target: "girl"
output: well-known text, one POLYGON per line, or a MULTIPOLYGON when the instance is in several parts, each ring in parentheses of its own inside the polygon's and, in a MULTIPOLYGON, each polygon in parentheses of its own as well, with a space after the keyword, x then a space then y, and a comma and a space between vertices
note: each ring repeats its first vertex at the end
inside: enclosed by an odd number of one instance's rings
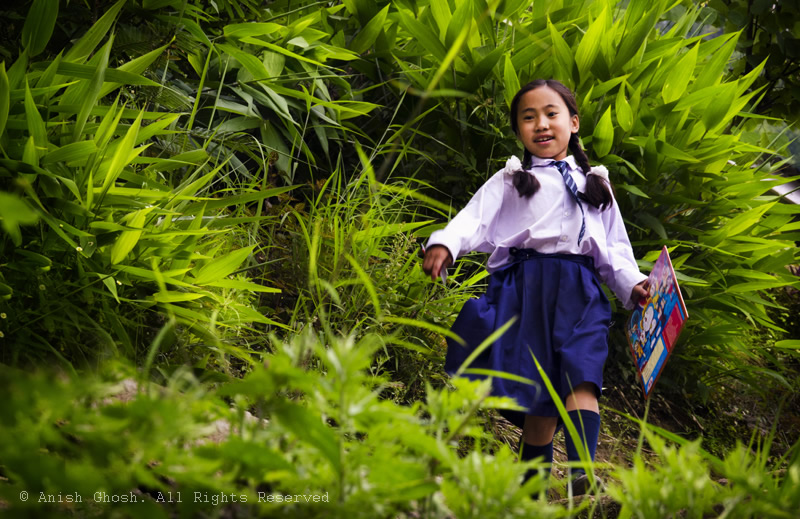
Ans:
MULTIPOLYGON (((603 367, 608 353, 607 338, 611 315, 610 305, 599 283, 603 281, 629 309, 647 294, 646 276, 638 270, 620 212, 610 189, 606 167, 591 167, 578 139, 579 121, 575 96, 557 80, 536 80, 522 87, 511 102, 511 127, 525 148, 522 162, 511 156, 504 169, 492 176, 444 229, 433 233, 428 242, 422 269, 434 279, 458 257, 472 250, 491 253, 486 270, 492 273, 485 295, 466 302, 452 328, 467 344, 466 348, 449 339, 445 369, 453 374, 474 349, 495 330, 516 316, 516 322, 469 366, 515 374, 534 381, 535 385, 494 377, 492 394, 513 397, 527 412, 503 412, 510 421, 523 429, 522 460, 544 457, 545 463, 552 463, 553 438, 558 422, 558 411, 544 385, 533 360, 534 355, 553 384, 594 460, 600 424, 598 398, 601 394, 603 367)), ((588 478, 580 468, 572 473, 573 493, 586 493, 588 478)), ((568 461, 580 460, 572 438, 566 434, 568 461)))

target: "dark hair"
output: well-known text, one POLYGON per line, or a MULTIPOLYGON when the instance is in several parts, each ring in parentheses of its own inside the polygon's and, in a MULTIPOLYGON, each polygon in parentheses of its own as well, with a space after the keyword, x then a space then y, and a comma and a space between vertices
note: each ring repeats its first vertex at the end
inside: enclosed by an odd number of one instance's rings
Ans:
MULTIPOLYGON (((588 175, 591 168, 588 157, 582 147, 577 133, 572 133, 568 145, 569 150, 575 158, 577 163, 587 178, 585 193, 580 193, 581 198, 593 206, 602 210, 610 207, 613 202, 610 184, 602 178, 596 175, 588 175)), ((517 113, 521 97, 526 93, 537 88, 546 86, 556 91, 561 97, 569 110, 570 116, 578 115, 577 103, 574 94, 562 83, 553 79, 546 80, 538 79, 523 86, 515 95, 511 102, 510 117, 511 127, 515 134, 518 134, 517 113)), ((535 176, 525 171, 531 167, 532 161, 532 155, 526 148, 523 155, 522 168, 514 173, 513 184, 520 196, 530 197, 538 191, 540 185, 535 176)))

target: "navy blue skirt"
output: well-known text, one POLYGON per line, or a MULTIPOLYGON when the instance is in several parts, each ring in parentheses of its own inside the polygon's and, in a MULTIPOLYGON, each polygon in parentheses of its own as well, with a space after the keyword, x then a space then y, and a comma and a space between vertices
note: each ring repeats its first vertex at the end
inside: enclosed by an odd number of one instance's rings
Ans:
MULTIPOLYGON (((445 367, 447 373, 454 374, 474 350, 492 333, 515 316, 517 320, 505 333, 474 360, 468 368, 493 370, 521 376, 531 380, 533 384, 492 376, 492 396, 510 396, 528 412, 500 411, 512 424, 522 427, 525 414, 540 416, 558 416, 558 411, 536 367, 532 355, 536 358, 563 401, 576 385, 586 382, 594 383, 598 397, 601 393, 604 366, 608 353, 608 332, 611 316, 610 304, 602 289, 590 256, 562 254, 541 254, 531 249, 512 249, 513 263, 491 274, 486 294, 466 302, 451 329, 466 342, 466 347, 449 338, 445 367)), ((484 379, 485 375, 464 373, 470 379, 484 379)))

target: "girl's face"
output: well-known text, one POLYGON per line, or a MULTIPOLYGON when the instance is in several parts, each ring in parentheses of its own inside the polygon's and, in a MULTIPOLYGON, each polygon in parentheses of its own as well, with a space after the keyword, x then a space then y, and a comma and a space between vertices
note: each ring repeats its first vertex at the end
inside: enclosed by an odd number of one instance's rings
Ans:
POLYGON ((577 132, 579 128, 579 119, 577 115, 571 115, 566 104, 558 92, 548 86, 542 86, 526 92, 520 98, 517 114, 518 131, 517 135, 527 150, 532 154, 540 158, 551 158, 555 160, 563 160, 568 154, 568 147, 571 134, 577 132))

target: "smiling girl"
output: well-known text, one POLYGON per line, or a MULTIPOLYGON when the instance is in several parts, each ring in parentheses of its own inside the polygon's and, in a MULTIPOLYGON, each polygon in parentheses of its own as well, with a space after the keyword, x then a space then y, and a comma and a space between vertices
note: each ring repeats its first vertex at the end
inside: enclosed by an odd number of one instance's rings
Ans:
MULTIPOLYGON (((471 251, 490 252, 487 269, 491 274, 485 295, 466 302, 452 328, 465 341, 465 347, 449 339, 445 369, 454 374, 472 351, 499 327, 516 317, 514 324, 469 366, 514 374, 516 379, 492 377, 493 395, 513 397, 526 412, 502 412, 511 422, 523 429, 522 460, 541 458, 551 464, 558 413, 534 361, 535 357, 561 398, 593 461, 600 427, 598 398, 601 394, 604 364, 608 353, 608 330, 612 311, 600 283, 605 283, 628 310, 647 293, 646 276, 639 271, 604 166, 591 167, 577 135, 580 125, 575 96, 557 80, 536 80, 522 87, 511 102, 511 128, 524 147, 523 159, 509 158, 504 169, 492 176, 445 228, 430 235, 422 269, 434 279, 459 256, 471 251), (518 381, 521 376, 533 383, 518 381)), ((572 472, 573 493, 586 493, 589 480, 581 468, 572 472)), ((580 461, 573 438, 566 436, 568 461, 580 461)))

